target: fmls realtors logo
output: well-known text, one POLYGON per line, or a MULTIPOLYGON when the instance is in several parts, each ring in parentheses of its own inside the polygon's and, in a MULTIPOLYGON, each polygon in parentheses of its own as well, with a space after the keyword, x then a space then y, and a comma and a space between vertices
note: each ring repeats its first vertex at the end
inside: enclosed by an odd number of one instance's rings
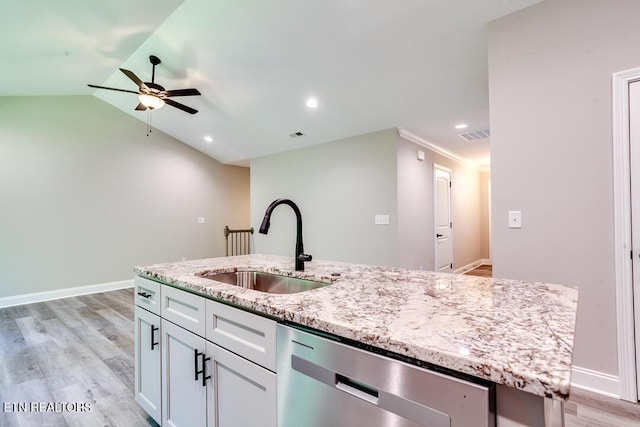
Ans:
POLYGON ((62 412, 91 412, 92 407, 90 402, 3 402, 2 410, 6 413, 9 412, 55 412, 59 413, 62 412))

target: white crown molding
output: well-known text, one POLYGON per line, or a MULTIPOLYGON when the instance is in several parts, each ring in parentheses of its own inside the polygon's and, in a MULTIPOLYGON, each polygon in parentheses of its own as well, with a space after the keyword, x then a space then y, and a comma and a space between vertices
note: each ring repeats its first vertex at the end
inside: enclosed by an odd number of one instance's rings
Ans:
POLYGON ((400 137, 415 143, 428 149, 449 159, 481 172, 486 172, 490 170, 490 167, 485 165, 478 165, 477 163, 470 160, 429 141, 401 127, 397 127, 397 131, 400 137))
POLYGON ((125 280, 121 281, 97 284, 49 291, 25 294, 0 298, 0 308, 8 307, 52 300, 102 292, 134 287, 134 280, 125 280))

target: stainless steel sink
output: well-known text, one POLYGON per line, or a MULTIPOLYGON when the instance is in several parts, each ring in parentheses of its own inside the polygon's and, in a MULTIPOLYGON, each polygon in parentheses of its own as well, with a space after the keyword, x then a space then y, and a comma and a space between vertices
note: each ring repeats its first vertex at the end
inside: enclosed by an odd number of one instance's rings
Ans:
POLYGON ((203 278, 217 281, 246 288, 268 293, 281 294, 289 294, 302 292, 330 285, 331 284, 312 280, 291 277, 255 271, 239 271, 237 272, 231 272, 214 274, 202 275, 203 278))

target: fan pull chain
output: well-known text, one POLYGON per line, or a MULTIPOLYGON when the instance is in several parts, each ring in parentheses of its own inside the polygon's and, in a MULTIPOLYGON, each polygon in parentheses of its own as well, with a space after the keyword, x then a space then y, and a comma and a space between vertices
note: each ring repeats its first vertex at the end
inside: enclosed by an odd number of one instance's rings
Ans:
POLYGON ((147 110, 147 116, 148 114, 147 121, 147 133, 146 135, 148 138, 152 130, 151 129, 151 110, 149 107, 147 110))

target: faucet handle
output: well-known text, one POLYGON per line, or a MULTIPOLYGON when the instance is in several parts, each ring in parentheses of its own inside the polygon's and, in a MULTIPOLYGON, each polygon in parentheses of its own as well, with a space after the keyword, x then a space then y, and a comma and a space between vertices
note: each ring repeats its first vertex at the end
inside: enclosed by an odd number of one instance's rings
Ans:
POLYGON ((299 256, 298 254, 298 260, 301 261, 307 262, 308 261, 312 261, 312 255, 303 253, 302 252, 299 256))

